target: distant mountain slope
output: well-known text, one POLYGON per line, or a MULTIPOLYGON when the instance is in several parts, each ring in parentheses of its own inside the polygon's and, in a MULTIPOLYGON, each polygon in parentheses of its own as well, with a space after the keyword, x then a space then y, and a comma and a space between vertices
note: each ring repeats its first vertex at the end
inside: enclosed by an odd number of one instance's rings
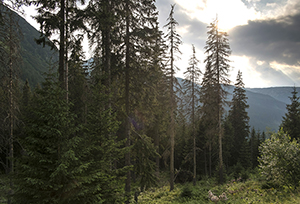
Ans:
MULTIPOLYGON (((286 111, 286 102, 284 101, 289 101, 288 95, 289 96, 291 95, 292 87, 286 87, 282 88, 274 88, 252 89, 246 89, 246 95, 248 98, 247 102, 249 106, 248 112, 248 116, 250 117, 249 125, 261 131, 269 130, 273 131, 277 131, 281 123, 283 117, 286 111)), ((231 101, 233 94, 234 86, 230 86, 226 89, 229 93, 227 97, 227 101, 231 101)), ((179 78, 178 81, 181 85, 183 82, 183 80, 179 78)), ((229 107, 225 107, 225 109, 228 113, 229 107)))
POLYGON ((44 73, 48 71, 50 67, 50 63, 57 61, 58 57, 57 51, 51 50, 49 46, 43 46, 36 43, 34 39, 40 38, 40 33, 26 21, 26 20, 16 13, 13 14, 15 15, 21 30, 22 35, 20 40, 21 48, 22 64, 20 68, 20 77, 23 82, 28 79, 31 86, 35 86, 37 83, 41 83, 44 79, 44 73))
MULTIPOLYGON (((249 106, 248 112, 248 116, 250 117, 249 125, 254 128, 262 131, 268 130, 277 131, 281 123, 283 117, 286 111, 286 103, 276 99, 271 96, 267 94, 259 93, 260 91, 254 92, 250 89, 246 89, 246 95, 248 98, 247 102, 249 106)), ((231 101, 234 88, 234 86, 230 86, 228 89, 229 94, 227 98, 228 101, 231 101)), ((225 110, 229 110, 228 106, 225 110)))
POLYGON ((286 111, 286 105, 285 103, 265 94, 257 93, 247 90, 246 89, 246 94, 248 98, 248 102, 249 106, 248 114, 250 118, 250 126, 251 126, 262 131, 265 131, 267 127, 268 129, 273 131, 277 131, 281 123, 283 117, 286 111))
MULTIPOLYGON (((259 93, 271 96, 272 97, 287 104, 290 104, 291 102, 289 98, 290 97, 292 96, 291 92, 293 91, 293 87, 272 87, 268 88, 248 88, 247 90, 257 93, 259 93)), ((300 87, 296 87, 296 89, 300 95, 300 87)))

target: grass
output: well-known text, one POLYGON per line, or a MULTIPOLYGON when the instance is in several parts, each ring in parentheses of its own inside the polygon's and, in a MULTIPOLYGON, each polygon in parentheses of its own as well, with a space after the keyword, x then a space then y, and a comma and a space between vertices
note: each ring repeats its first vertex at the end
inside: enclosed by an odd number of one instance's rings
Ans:
POLYGON ((251 178, 244 182, 232 180, 222 185, 217 185, 213 179, 204 179, 197 182, 196 186, 194 186, 190 183, 182 184, 176 184, 174 190, 170 192, 168 184, 160 187, 154 188, 140 194, 138 198, 138 203, 141 204, 170 204, 168 203, 177 204, 182 203, 186 204, 213 203, 208 197, 208 191, 211 190, 213 194, 218 196, 224 192, 226 193, 228 200, 226 201, 220 201, 217 203, 238 204, 254 204, 258 203, 275 204, 289 204, 300 203, 300 191, 298 190, 291 192, 288 188, 282 187, 280 189, 272 187, 261 178, 253 176, 251 178))

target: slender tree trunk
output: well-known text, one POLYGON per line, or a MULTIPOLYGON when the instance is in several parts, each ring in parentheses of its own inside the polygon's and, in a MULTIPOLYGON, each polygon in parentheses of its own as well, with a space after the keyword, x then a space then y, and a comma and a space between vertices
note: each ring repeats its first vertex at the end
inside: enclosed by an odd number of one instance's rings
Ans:
MULTIPOLYGON (((126 147, 130 147, 130 120, 129 115, 130 111, 129 106, 129 80, 130 62, 129 64, 130 57, 130 53, 129 45, 130 47, 129 36, 129 28, 130 24, 129 13, 128 3, 127 1, 125 6, 126 18, 126 27, 125 44, 126 48, 125 65, 125 99, 126 123, 125 128, 126 128, 125 132, 126 136, 126 147)), ((130 170, 128 170, 125 183, 125 190, 126 202, 124 203, 130 203, 131 180, 131 174, 130 170)), ((130 151, 127 152, 125 156, 125 166, 131 166, 130 151)))
POLYGON ((208 176, 207 163, 207 157, 206 153, 207 147, 205 147, 204 150, 204 166, 205 170, 204 168, 205 174, 205 176, 208 176))
POLYGON ((222 94, 222 89, 220 81, 220 71, 219 52, 219 44, 220 46, 218 30, 216 30, 217 41, 216 54, 217 54, 216 58, 217 80, 218 96, 218 131, 219 149, 219 183, 222 184, 223 182, 223 164, 222 145, 222 131, 221 127, 222 109, 222 98, 221 100, 222 94))
POLYGON ((221 185, 223 182, 223 163, 222 146, 222 135, 221 118, 221 108, 219 104, 219 112, 218 127, 219 143, 219 181, 221 185))
POLYGON ((195 80, 193 75, 192 88, 192 122, 193 128, 192 126, 193 130, 193 164, 194 162, 193 166, 194 166, 193 172, 194 170, 193 175, 193 184, 195 187, 196 183, 196 141, 195 120, 195 95, 194 91, 195 87, 194 86, 195 80))
POLYGON ((65 23, 66 21, 65 30, 65 46, 66 44, 65 51, 65 82, 66 98, 67 103, 69 100, 69 93, 68 78, 69 74, 68 71, 69 73, 68 66, 68 39, 69 35, 68 30, 69 32, 68 27, 69 24, 68 19, 68 0, 66 0, 65 17, 65 23))
POLYGON ((170 144, 171 148, 170 155, 170 190, 172 191, 174 188, 174 155, 175 137, 175 121, 174 117, 175 105, 174 87, 174 67, 173 62, 174 64, 173 47, 173 37, 171 37, 171 50, 170 48, 171 54, 171 72, 170 91, 170 97, 171 103, 170 101, 171 107, 171 115, 170 134, 170 144))
MULTIPOLYGON (((109 102, 107 108, 111 109, 111 95, 110 97, 111 89, 111 26, 110 22, 105 24, 103 32, 103 39, 102 37, 104 47, 103 52, 104 60, 105 80, 105 85, 107 89, 107 93, 109 97, 109 102)), ((105 1, 104 9, 103 9, 105 13, 107 18, 110 19, 111 5, 110 6, 111 2, 112 1, 109 0, 105 1)))
MULTIPOLYGON (((209 143, 209 177, 213 176, 212 175, 212 141, 211 141, 209 143)), ((211 140, 211 137, 210 139, 211 140)))
POLYGON ((13 30, 12 26, 13 22, 13 12, 9 11, 10 20, 9 33, 9 41, 10 39, 9 46, 9 73, 9 126, 10 124, 9 131, 9 163, 8 170, 9 168, 10 188, 11 189, 9 192, 8 199, 7 203, 10 204, 11 203, 13 184, 12 179, 12 175, 14 171, 14 161, 13 163, 14 155, 14 144, 13 146, 14 138, 14 132, 13 134, 14 126, 14 113, 13 86, 13 43, 13 30))
MULTIPOLYGON (((154 140, 154 144, 156 149, 156 152, 159 153, 159 141, 160 143, 159 138, 159 133, 158 129, 160 128, 156 128, 155 132, 156 132, 154 140)), ((160 165, 160 157, 158 154, 155 159, 156 163, 156 172, 157 176, 159 176, 160 170, 159 163, 160 165)), ((158 126, 158 122, 160 122, 159 120, 157 123, 158 126)))
POLYGON ((64 88, 65 88, 64 79, 65 59, 65 0, 61 0, 60 20, 60 36, 59 53, 59 71, 58 69, 59 75, 59 82, 61 83, 61 87, 64 88))

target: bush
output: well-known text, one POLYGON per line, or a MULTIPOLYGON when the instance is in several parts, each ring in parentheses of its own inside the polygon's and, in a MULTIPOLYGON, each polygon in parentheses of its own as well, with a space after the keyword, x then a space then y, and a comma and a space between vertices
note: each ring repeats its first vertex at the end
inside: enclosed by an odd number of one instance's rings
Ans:
POLYGON ((269 139, 262 143, 259 149, 261 153, 261 157, 259 159, 259 166, 261 174, 265 177, 267 181, 273 183, 273 185, 286 186, 291 189, 295 189, 299 186, 300 176, 300 150, 299 145, 296 140, 291 141, 291 138, 282 131, 275 133, 269 139))
POLYGON ((180 195, 182 197, 187 198, 191 198, 192 196, 192 189, 188 186, 190 185, 185 185, 187 186, 184 186, 180 195))

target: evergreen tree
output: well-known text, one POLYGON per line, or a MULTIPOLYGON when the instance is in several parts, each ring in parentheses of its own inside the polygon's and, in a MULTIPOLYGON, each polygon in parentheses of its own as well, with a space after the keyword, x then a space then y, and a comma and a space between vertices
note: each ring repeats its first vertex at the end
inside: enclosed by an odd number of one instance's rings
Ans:
POLYGON ((193 49, 193 53, 191 59, 190 57, 189 65, 190 65, 184 73, 185 76, 184 87, 187 105, 187 107, 191 107, 192 108, 188 108, 188 111, 190 116, 192 128, 193 142, 193 185, 196 185, 196 123, 196 115, 199 105, 198 100, 199 102, 199 92, 200 90, 198 89, 197 82, 199 82, 199 79, 201 72, 199 68, 197 65, 199 61, 196 57, 196 54, 194 45, 192 47, 193 49))
POLYGON ((170 190, 174 190, 174 153, 175 139, 174 141, 175 135, 175 115, 174 115, 176 108, 176 96, 174 92, 174 86, 176 82, 175 74, 177 69, 179 68, 174 65, 174 62, 176 57, 176 53, 181 53, 179 49, 179 45, 182 43, 180 35, 176 32, 176 27, 178 24, 174 17, 174 11, 175 5, 171 5, 171 10, 168 19, 167 18, 168 23, 163 27, 167 27, 167 32, 166 37, 169 44, 168 45, 168 50, 169 48, 167 59, 168 57, 168 64, 166 67, 166 75, 169 83, 170 99, 170 103, 171 107, 170 112, 170 130, 169 128, 170 134, 170 186, 170 190))
MULTIPOLYGON (((35 0, 30 0, 28 4, 34 4, 37 8, 38 15, 35 18, 40 25, 41 33, 41 38, 37 40, 37 43, 45 45, 46 44, 51 45, 53 49, 55 46, 54 42, 58 43, 59 47, 59 64, 58 68, 59 78, 61 85, 66 91, 66 99, 68 99, 68 67, 67 63, 68 59, 68 45, 69 47, 71 37, 73 37, 75 32, 80 29, 85 31, 85 27, 83 23, 82 12, 78 7, 76 1, 72 0, 53 0, 49 1, 35 0), (51 43, 48 39, 57 33, 59 33, 59 40, 55 40, 51 43)), ((84 0, 80 2, 84 5, 84 0)))
POLYGON ((87 103, 89 91, 88 77, 88 71, 84 59, 83 61, 84 55, 82 48, 81 42, 82 41, 78 40, 69 45, 69 50, 71 51, 70 56, 68 60, 68 100, 73 104, 70 108, 70 111, 75 114, 77 118, 76 121, 77 124, 82 124, 87 122, 87 103))
POLYGON ((228 57, 231 53, 229 44, 227 36, 228 36, 226 32, 219 31, 218 24, 218 19, 215 19, 208 27, 208 33, 207 31, 208 37, 206 43, 205 49, 205 53, 207 56, 204 62, 211 67, 213 81, 214 83, 213 85, 215 90, 217 103, 217 115, 214 116, 218 119, 218 127, 217 125, 218 133, 219 155, 219 178, 220 183, 223 183, 223 166, 222 143, 222 125, 221 125, 223 110, 223 105, 225 104, 225 100, 227 92, 224 90, 224 86, 228 85, 231 82, 228 78, 228 74, 230 66, 228 57))
POLYGON ((233 129, 233 147, 231 153, 231 155, 235 155, 236 156, 232 157, 231 163, 232 161, 231 165, 235 165, 238 161, 245 163, 248 161, 242 161, 241 151, 243 147, 243 145, 247 139, 249 135, 249 118, 248 114, 246 110, 250 107, 247 103, 247 98, 242 77, 242 72, 238 71, 238 73, 236 81, 231 104, 231 108, 229 111, 229 121, 231 122, 233 129))
POLYGON ((48 79, 43 85, 43 89, 34 94, 29 110, 24 121, 26 125, 24 130, 25 136, 21 141, 23 148, 24 146, 23 154, 18 160, 16 176, 17 178, 16 183, 17 189, 14 197, 17 203, 21 203, 25 200, 29 203, 59 203, 71 199, 68 194, 74 192, 78 186, 78 181, 74 174, 74 170, 73 165, 78 164, 78 155, 76 155, 74 149, 80 142, 80 138, 71 136, 79 130, 73 126, 74 115, 69 112, 69 107, 65 100, 61 100, 65 93, 52 80, 48 79))
POLYGON ((120 122, 116 119, 116 114, 113 114, 111 110, 105 108, 105 104, 108 104, 109 96, 104 93, 105 88, 100 82, 91 86, 91 94, 88 101, 88 110, 87 121, 84 125, 84 130, 83 134, 84 139, 83 146, 80 148, 85 150, 82 159, 83 164, 87 167, 82 177, 84 180, 83 186, 84 190, 82 194, 82 199, 91 198, 84 203, 122 203, 126 200, 123 195, 124 191, 124 176, 129 167, 125 167, 118 164, 123 157, 125 152, 130 150, 120 147, 124 145, 124 140, 118 141, 116 133, 119 127, 120 122))
POLYGON ((1 106, 2 112, 1 116, 2 126, 1 128, 2 132, 0 135, 1 144, 0 149, 2 158, 5 158, 4 162, 1 164, 9 178, 9 185, 11 190, 8 192, 7 203, 12 203, 12 192, 13 186, 12 175, 14 171, 14 151, 14 145, 16 137, 15 131, 19 113, 18 98, 18 70, 21 61, 20 50, 20 39, 22 34, 19 31, 19 27, 17 19, 17 15, 13 11, 15 5, 12 7, 7 7, 0 4, 0 9, 2 16, 2 24, 0 28, 0 55, 1 53, 0 62, 1 73, 0 75, 1 79, 2 97, 3 106, 1 106))
POLYGON ((286 133, 292 138, 290 139, 299 139, 300 137, 300 126, 299 128, 300 120, 300 106, 299 97, 297 96, 298 92, 297 93, 296 87, 294 87, 292 92, 292 97, 289 97, 291 101, 291 104, 286 105, 287 112, 283 118, 281 126, 286 133))
POLYGON ((22 102, 22 104, 24 108, 28 107, 31 96, 32 92, 31 94, 31 89, 29 84, 28 79, 27 79, 23 87, 22 102))
POLYGON ((206 162, 206 164, 208 163, 208 175, 212 177, 212 153, 213 145, 215 142, 215 137, 217 134, 217 130, 218 118, 216 117, 218 108, 216 98, 217 100, 217 92, 215 88, 215 86, 216 82, 214 76, 213 78, 213 73, 211 65, 208 61, 205 66, 205 73, 204 73, 201 85, 200 98, 200 102, 202 103, 201 112, 201 124, 205 127, 204 132, 205 130, 205 137, 206 141, 205 148, 205 152, 208 148, 208 162, 206 162))
MULTIPOLYGON (((257 160, 259 156, 259 147, 262 142, 262 134, 258 131, 256 131, 253 127, 250 132, 250 138, 249 142, 250 150, 251 162, 252 168, 254 168, 258 166, 258 160, 257 160)), ((249 162, 246 162, 247 166, 246 164, 247 168, 249 165, 249 162)))
MULTIPOLYGON (((158 54, 161 53, 160 43, 156 43, 161 34, 158 30, 157 21, 157 12, 153 0, 140 1, 126 0, 119 1, 90 1, 87 12, 91 25, 90 42, 95 46, 93 58, 93 69, 92 74, 93 83, 101 83, 105 92, 110 98, 109 102, 105 104, 104 109, 111 110, 112 112, 117 111, 119 118, 123 118, 123 123, 120 127, 119 136, 126 139, 125 147, 134 147, 125 154, 125 166, 129 167, 133 165, 133 170, 127 172, 125 188, 125 192, 127 199, 126 203, 130 202, 130 194, 132 190, 132 181, 142 181, 135 177, 142 175, 138 171, 153 158, 147 158, 149 161, 137 157, 144 155, 137 146, 148 144, 138 140, 149 140, 148 134, 156 135, 151 130, 153 126, 154 117, 157 107, 155 103, 158 95, 155 89, 159 83, 160 79, 162 75, 160 61, 158 54), (143 128, 136 129, 134 125, 135 122, 142 124, 143 128), (139 159, 145 163, 134 163, 139 159)), ((151 175, 143 176, 150 179, 151 175)))
POLYGON ((70 110, 71 103, 61 99, 65 97, 65 90, 61 89, 60 85, 55 78, 50 77, 46 79, 42 89, 36 91, 31 101, 24 121, 25 125, 24 129, 25 135, 20 141, 23 148, 23 153, 18 160, 16 175, 16 189, 15 199, 17 203, 21 203, 25 200, 29 203, 114 203, 124 202, 124 198, 121 194, 123 181, 120 176, 122 174, 122 169, 114 167, 113 163, 121 158, 124 152, 120 147, 121 143, 115 142, 115 133, 118 127, 118 123, 113 115, 110 114, 108 110, 102 111, 102 104, 107 98, 97 87, 93 88, 93 95, 91 95, 85 124, 77 124, 76 117, 70 110))

